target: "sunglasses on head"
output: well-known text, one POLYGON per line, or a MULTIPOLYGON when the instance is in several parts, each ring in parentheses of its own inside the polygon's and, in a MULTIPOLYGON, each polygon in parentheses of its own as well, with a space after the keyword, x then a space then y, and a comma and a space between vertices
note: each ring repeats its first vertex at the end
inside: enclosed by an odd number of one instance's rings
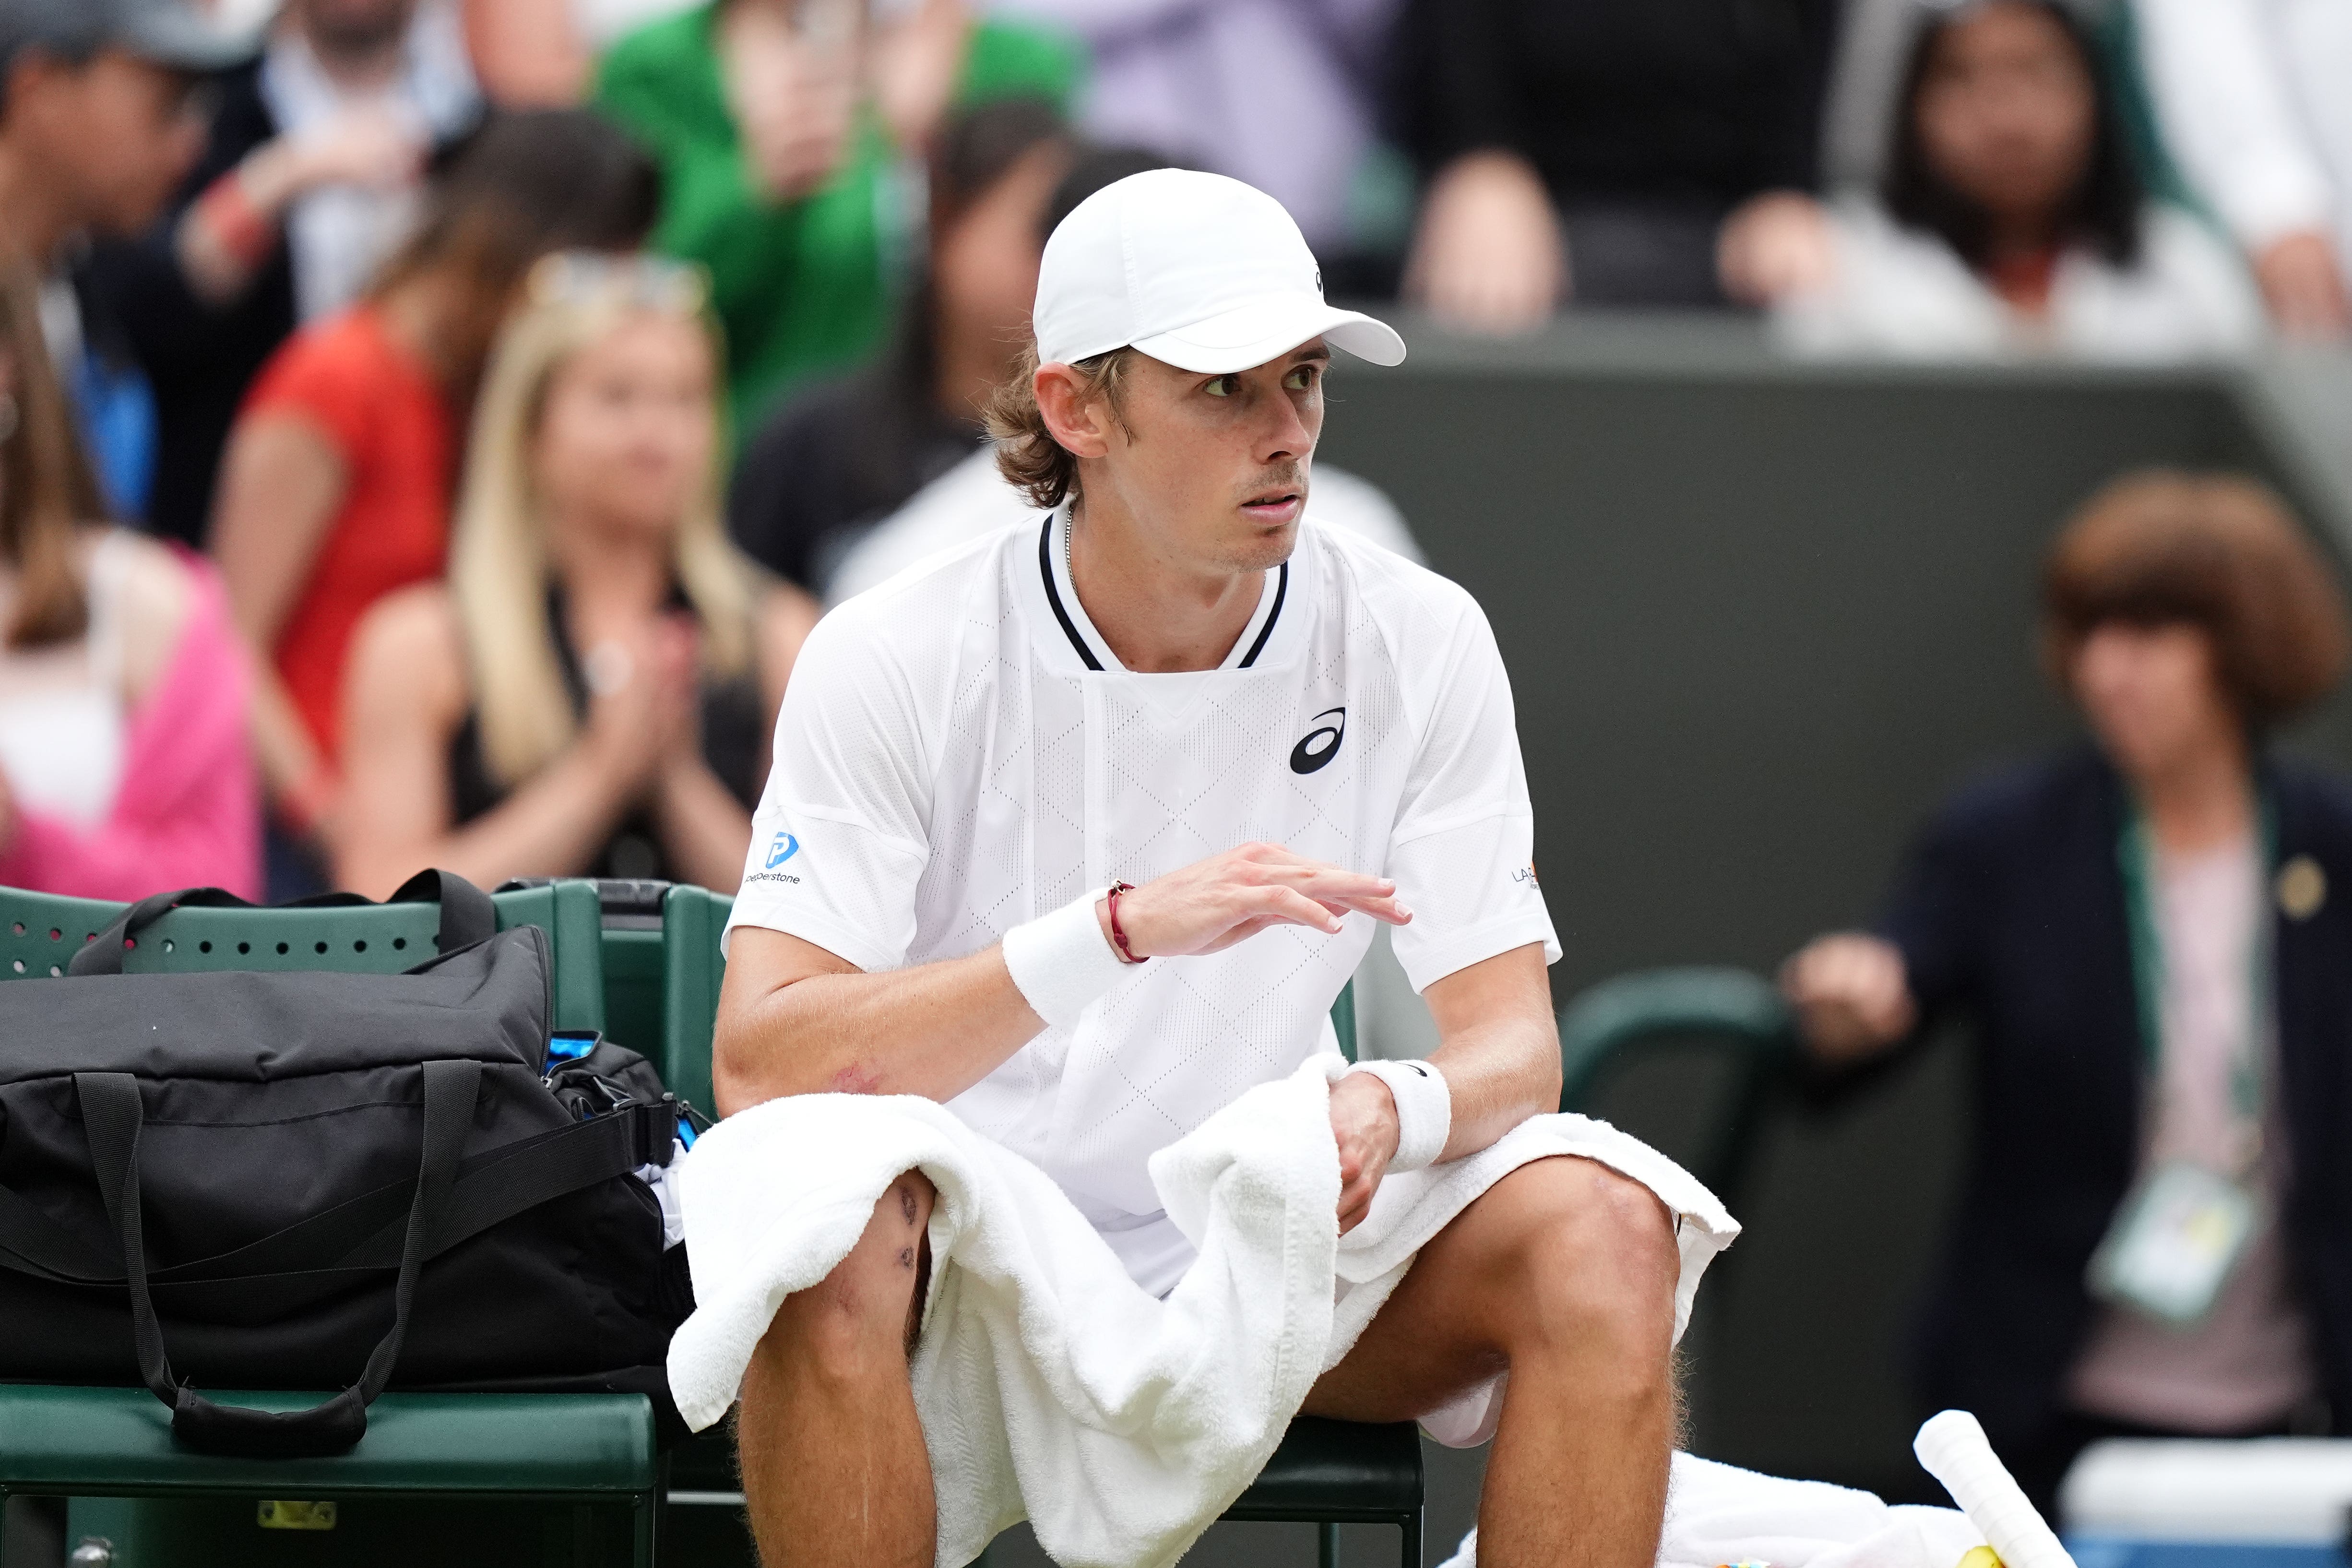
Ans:
POLYGON ((699 267, 658 257, 638 254, 617 255, 585 251, 568 251, 548 256, 532 271, 530 292, 535 300, 576 303, 620 303, 681 315, 698 314, 708 305, 709 275, 699 267))

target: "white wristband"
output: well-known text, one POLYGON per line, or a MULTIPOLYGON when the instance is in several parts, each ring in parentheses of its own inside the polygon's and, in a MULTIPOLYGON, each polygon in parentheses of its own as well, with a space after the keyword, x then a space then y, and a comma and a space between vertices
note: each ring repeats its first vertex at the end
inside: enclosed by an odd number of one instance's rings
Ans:
POLYGON ((1418 1060, 1383 1060, 1358 1064, 1349 1071, 1378 1077, 1389 1089, 1396 1107, 1400 1127, 1399 1146, 1387 1169, 1393 1172, 1415 1171, 1434 1163, 1443 1152, 1452 1131, 1450 1090, 1442 1073, 1428 1062, 1418 1060))
POLYGON ((1007 931, 1001 947, 1013 981, 1033 1010, 1051 1026, 1074 1027, 1084 1009, 1137 966, 1124 963, 1103 934, 1094 909, 1100 892, 1091 890, 1069 905, 1007 931))

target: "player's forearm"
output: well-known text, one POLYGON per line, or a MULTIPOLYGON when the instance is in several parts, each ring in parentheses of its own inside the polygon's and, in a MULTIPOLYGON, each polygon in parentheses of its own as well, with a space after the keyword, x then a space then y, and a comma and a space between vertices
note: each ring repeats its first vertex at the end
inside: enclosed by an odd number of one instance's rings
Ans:
POLYGON ((1441 1160, 1454 1160, 1486 1149, 1528 1118, 1558 1110, 1561 1079, 1557 1034, 1549 1019, 1509 1018, 1486 1022, 1445 1041, 1429 1059, 1444 1075, 1452 1108, 1451 1129, 1441 1160))
POLYGON ((715 1087, 722 1115, 783 1095, 824 1092, 915 1094, 943 1102, 980 1081, 1045 1027, 1012 981, 999 947, 963 958, 889 972, 816 973, 751 994, 723 994, 715 1045, 715 1087))
POLYGON ((1451 1128, 1442 1159, 1454 1160, 1487 1147, 1526 1119, 1558 1109, 1561 1075, 1557 1029, 1551 1011, 1541 944, 1530 944, 1487 959, 1430 984, 1424 995, 1439 1026, 1440 1045, 1430 1059, 1445 1079, 1451 1100, 1451 1128))

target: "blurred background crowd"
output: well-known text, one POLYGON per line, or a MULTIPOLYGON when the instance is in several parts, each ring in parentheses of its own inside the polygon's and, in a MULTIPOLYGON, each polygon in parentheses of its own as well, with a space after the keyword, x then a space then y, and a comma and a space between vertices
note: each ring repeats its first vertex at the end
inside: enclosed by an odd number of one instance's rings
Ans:
MULTIPOLYGON (((0 2, 0 883, 115 900, 194 884, 280 899, 336 888, 380 897, 428 864, 474 879, 596 874, 735 886, 793 656, 825 605, 1022 510, 994 473, 976 410, 1020 354, 1044 237, 1088 193, 1170 163, 1241 176, 1290 208, 1339 298, 1386 302, 1421 342, 1457 347, 1634 318, 1736 323, 1787 363, 2224 365, 2344 352, 2352 321, 2352 5, 2337 0, 67 0, 0 2)), ((2320 1430, 2352 1415, 2352 1184, 2325 1152, 2352 1058, 2352 981, 2325 875, 2352 847, 2352 798, 2328 777, 2274 768, 2263 736, 2334 689, 2346 658, 2336 561, 2272 489, 2240 476, 2173 473, 2121 479, 2080 511, 2049 556, 2041 614, 2048 672, 2087 723, 2077 748, 1958 797, 1922 837, 1879 927, 1804 945, 1783 977, 1827 1099, 1959 1015, 1984 1037, 1979 1138, 1950 1268, 1987 1284, 1984 1308, 1930 1324, 1921 1387, 1977 1410, 2045 1498, 2080 1445, 2107 1432, 2320 1430), (2178 1156, 2231 1162, 2250 1121, 2273 1135, 2234 1167, 2282 1215, 2195 1331, 2157 1333, 2087 1292, 2084 1267, 2137 1172, 2178 1156), (2271 880, 2299 866, 2307 901, 2266 981, 2271 880), (2147 874, 2127 911, 2113 849, 2126 827, 2145 834, 2147 874), (2135 992, 2137 921, 2175 962, 2135 992)), ((1318 464, 1317 511, 1409 554, 1419 549, 1395 501, 1365 478, 1318 464)))

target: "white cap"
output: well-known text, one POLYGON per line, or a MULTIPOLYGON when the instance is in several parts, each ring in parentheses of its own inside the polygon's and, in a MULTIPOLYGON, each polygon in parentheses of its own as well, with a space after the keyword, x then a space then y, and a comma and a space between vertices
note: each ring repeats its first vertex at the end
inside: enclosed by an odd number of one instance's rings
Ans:
POLYGON ((1398 364, 1406 355, 1402 339, 1384 322, 1325 303, 1318 267, 1295 222, 1275 199, 1231 177, 1184 170, 1158 169, 1127 176, 1088 196, 1057 226, 1045 247, 1034 317, 1040 363, 1073 363, 1129 345, 1175 368, 1207 375, 1232 373, 1261 365, 1320 335, 1331 344, 1380 365, 1398 364))

